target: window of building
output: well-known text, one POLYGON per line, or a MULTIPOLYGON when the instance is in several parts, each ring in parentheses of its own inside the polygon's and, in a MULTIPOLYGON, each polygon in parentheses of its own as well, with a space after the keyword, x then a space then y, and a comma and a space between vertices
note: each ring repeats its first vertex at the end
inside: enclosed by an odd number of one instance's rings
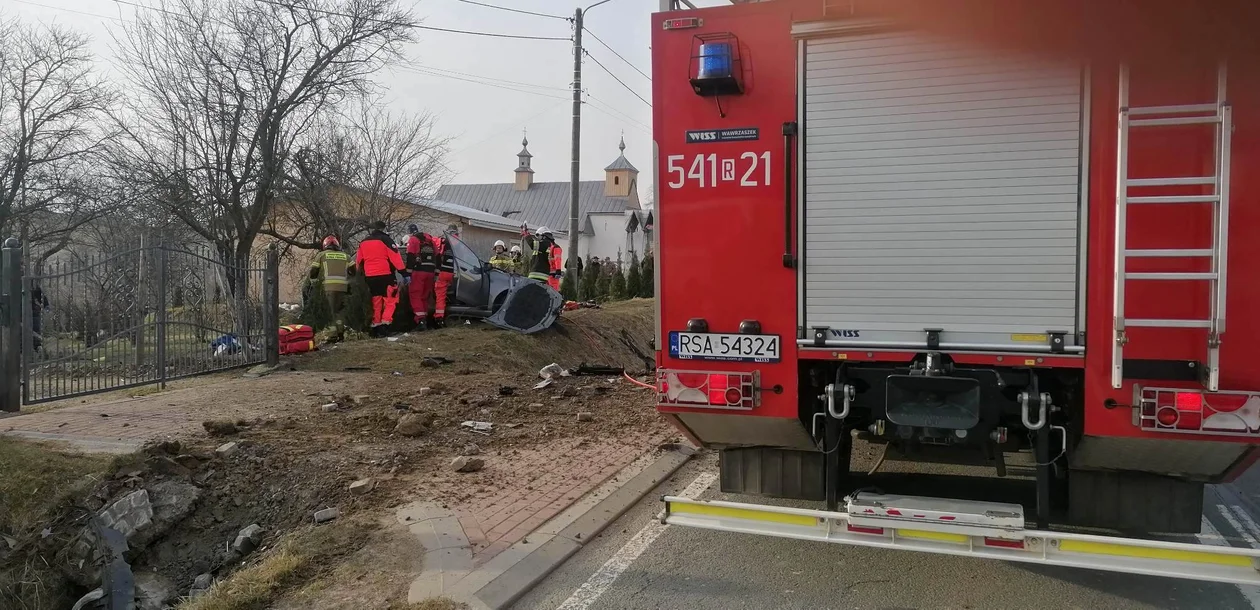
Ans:
POLYGON ((614 176, 614 185, 619 185, 619 176, 614 176))

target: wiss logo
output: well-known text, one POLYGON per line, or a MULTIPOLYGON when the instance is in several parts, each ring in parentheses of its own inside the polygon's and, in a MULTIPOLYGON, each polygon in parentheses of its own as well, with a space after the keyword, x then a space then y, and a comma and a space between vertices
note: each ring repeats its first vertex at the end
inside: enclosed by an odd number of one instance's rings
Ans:
POLYGON ((836 338, 860 338, 860 330, 834 330, 830 330, 831 335, 836 338))
POLYGON ((718 135, 716 131, 694 131, 686 133, 688 143, 715 141, 718 139, 718 135))

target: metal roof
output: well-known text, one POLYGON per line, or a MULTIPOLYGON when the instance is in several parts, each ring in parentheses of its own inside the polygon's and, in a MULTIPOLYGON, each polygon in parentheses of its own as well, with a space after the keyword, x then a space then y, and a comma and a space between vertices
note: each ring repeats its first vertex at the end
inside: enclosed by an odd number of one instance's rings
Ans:
MULTIPOLYGON (((526 191, 516 191, 513 183, 490 184, 446 185, 441 187, 435 195, 435 199, 478 210, 487 211, 502 218, 505 213, 515 212, 505 219, 519 228, 521 223, 530 223, 531 227, 546 226, 558 232, 568 232, 570 182, 546 182, 532 184, 526 191)), ((585 181, 579 183, 579 206, 582 220, 590 212, 618 212, 634 208, 629 197, 608 197, 604 195, 605 181, 585 181)))
POLYGON ((607 171, 630 170, 628 171, 638 172, 637 168, 631 164, 626 157, 622 154, 608 166, 604 169, 607 171))
POLYGON ((416 205, 436 210, 445 213, 464 218, 471 226, 508 231, 519 231, 521 223, 526 221, 515 218, 511 219, 495 214, 438 199, 420 200, 416 205))

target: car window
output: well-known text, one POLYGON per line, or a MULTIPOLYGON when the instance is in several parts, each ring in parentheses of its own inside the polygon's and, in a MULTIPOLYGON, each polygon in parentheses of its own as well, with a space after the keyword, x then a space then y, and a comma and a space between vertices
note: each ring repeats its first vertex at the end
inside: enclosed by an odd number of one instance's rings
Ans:
POLYGON ((479 274, 485 263, 476 255, 474 251, 461 241, 455 235, 447 234, 447 238, 451 245, 457 264, 461 270, 479 274))

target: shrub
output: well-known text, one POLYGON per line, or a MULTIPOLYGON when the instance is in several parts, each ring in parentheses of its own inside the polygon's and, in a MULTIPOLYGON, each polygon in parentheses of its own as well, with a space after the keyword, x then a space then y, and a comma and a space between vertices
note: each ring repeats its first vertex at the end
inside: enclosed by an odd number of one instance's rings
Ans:
POLYGON ((636 256, 632 254, 629 266, 628 274, 626 280, 626 291, 628 296, 633 297, 641 296, 643 279, 640 267, 640 262, 636 256))
POLYGON ((612 300, 623 300, 627 298, 627 283, 625 275, 619 267, 613 274, 610 284, 609 298, 612 300))
POLYGON ((641 266, 641 285, 639 290, 631 295, 646 298, 654 298, 655 279, 654 272, 654 257, 650 254, 643 259, 641 266))
POLYGON ((578 300, 578 292, 576 273, 574 270, 568 270, 565 273, 561 283, 561 296, 567 301, 574 301, 578 300))

